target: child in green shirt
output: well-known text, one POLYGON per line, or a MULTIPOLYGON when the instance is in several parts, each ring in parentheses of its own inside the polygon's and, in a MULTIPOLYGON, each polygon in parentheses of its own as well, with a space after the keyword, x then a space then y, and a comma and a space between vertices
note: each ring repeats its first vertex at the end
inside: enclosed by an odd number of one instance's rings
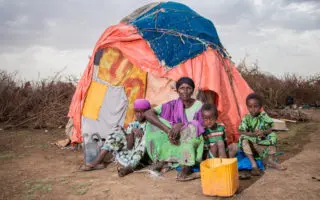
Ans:
POLYGON ((215 157, 226 158, 227 156, 227 152, 229 153, 229 157, 234 157, 237 151, 237 145, 235 144, 231 144, 228 148, 226 140, 225 126, 221 123, 217 122, 218 115, 218 111, 216 106, 212 104, 205 104, 202 108, 202 114, 203 124, 205 128, 205 131, 203 135, 205 140, 204 152, 204 156, 205 158, 209 157, 215 157))
POLYGON ((262 107, 262 100, 260 96, 252 92, 246 99, 246 103, 249 113, 243 117, 242 121, 239 127, 239 131, 241 135, 239 139, 239 148, 244 152, 251 162, 252 168, 251 174, 255 176, 261 175, 261 173, 257 166, 255 161, 255 157, 259 157, 267 162, 268 166, 281 170, 285 170, 286 167, 274 161, 274 156, 276 152, 277 137, 276 133, 272 131, 273 122, 271 118, 265 112, 261 111, 262 107))

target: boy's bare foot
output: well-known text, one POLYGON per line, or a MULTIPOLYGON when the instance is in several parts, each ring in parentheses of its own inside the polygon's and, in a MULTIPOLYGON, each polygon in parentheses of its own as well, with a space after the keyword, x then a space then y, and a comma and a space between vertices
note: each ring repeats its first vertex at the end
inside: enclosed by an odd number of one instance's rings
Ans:
POLYGON ((255 168, 252 168, 251 173, 252 176, 261 176, 261 172, 260 169, 256 168, 258 167, 253 167, 255 168))
POLYGON ((269 159, 267 165, 267 166, 278 170, 282 170, 282 171, 287 169, 287 167, 274 161, 271 159, 269 159))

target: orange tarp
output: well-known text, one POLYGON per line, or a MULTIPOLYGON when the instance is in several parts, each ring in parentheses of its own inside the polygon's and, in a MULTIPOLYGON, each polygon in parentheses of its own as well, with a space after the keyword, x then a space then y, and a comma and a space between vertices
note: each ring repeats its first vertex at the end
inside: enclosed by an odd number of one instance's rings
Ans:
MULTIPOLYGON (((121 24, 109 27, 102 35, 96 44, 92 55, 99 49, 110 47, 119 49, 126 58, 134 65, 139 67, 143 70, 159 77, 166 77, 175 81, 184 76, 188 76, 194 80, 197 88, 214 91, 218 94, 217 106, 221 114, 218 118, 226 125, 229 142, 237 140, 238 136, 237 126, 239 125, 242 116, 247 113, 247 109, 245 105, 245 98, 252 91, 236 69, 233 63, 230 63, 228 59, 223 59, 217 51, 209 48, 208 50, 197 56, 182 63, 169 71, 164 68, 160 63, 146 41, 141 37, 133 26, 121 24), (230 84, 228 74, 232 76, 232 80, 234 87, 234 94, 230 84), (238 111, 236 100, 238 102, 240 114, 238 111)), ((73 118, 74 124, 74 131, 72 141, 73 143, 82 141, 80 128, 81 116, 81 111, 86 94, 92 78, 93 66, 93 60, 94 56, 92 56, 85 71, 79 83, 73 98, 68 116, 73 118)))
POLYGON ((147 98, 150 102, 152 106, 156 106, 165 102, 178 98, 178 95, 175 89, 175 82, 172 80, 168 78, 162 77, 164 78, 158 77, 156 76, 150 73, 149 72, 147 79, 146 100, 147 98))

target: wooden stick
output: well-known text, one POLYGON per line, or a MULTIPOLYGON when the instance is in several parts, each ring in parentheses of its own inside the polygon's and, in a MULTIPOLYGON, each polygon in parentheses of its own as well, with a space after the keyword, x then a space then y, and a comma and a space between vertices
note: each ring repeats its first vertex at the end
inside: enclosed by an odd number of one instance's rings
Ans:
POLYGON ((280 119, 280 120, 288 122, 296 123, 298 121, 286 119, 280 119))

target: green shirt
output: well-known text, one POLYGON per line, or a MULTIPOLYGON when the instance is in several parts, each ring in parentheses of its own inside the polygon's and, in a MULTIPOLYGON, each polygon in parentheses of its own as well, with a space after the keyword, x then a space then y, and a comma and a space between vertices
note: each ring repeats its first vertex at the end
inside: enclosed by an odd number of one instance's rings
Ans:
POLYGON ((256 117, 254 117, 250 114, 245 115, 242 120, 239 126, 238 130, 241 132, 255 132, 256 130, 260 130, 264 131, 267 130, 273 126, 273 123, 272 118, 269 117, 266 112, 262 112, 256 117))
POLYGON ((205 141, 205 150, 208 150, 210 147, 210 145, 214 145, 217 141, 224 141, 226 140, 225 127, 222 123, 217 123, 215 129, 207 128, 206 128, 203 137, 204 135, 205 141))

